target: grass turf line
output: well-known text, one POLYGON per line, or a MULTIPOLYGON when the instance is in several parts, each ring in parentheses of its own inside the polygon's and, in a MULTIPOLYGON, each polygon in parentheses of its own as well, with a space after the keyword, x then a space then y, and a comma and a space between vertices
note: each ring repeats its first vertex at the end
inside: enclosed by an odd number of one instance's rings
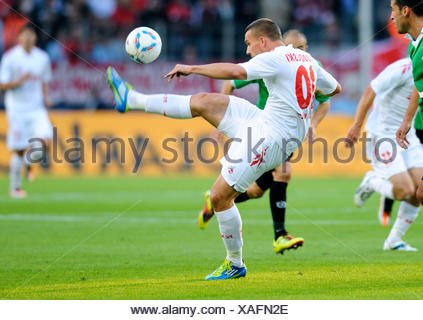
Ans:
MULTIPOLYGON (((215 219, 204 232, 196 227, 197 213, 202 206, 202 193, 214 180, 184 177, 167 179, 161 178, 42 178, 27 186, 29 197, 23 200, 12 200, 7 197, 7 179, 0 179, 0 203, 0 298, 5 299, 423 299, 423 263, 420 253, 386 252, 381 249, 389 230, 378 225, 376 214, 378 203, 376 194, 362 210, 352 206, 352 195, 360 179, 293 179, 288 190, 287 227, 291 234, 306 238, 304 247, 278 256, 272 253, 272 226, 267 194, 261 199, 238 205, 243 218, 244 256, 248 269, 247 278, 228 281, 203 281, 204 276, 215 269, 223 260, 225 253, 215 219), (126 212, 112 223, 76 248, 75 245, 95 232, 116 216, 139 200, 138 204, 126 212), (65 251, 70 253, 53 264, 65 251)), ((411 244, 423 250, 422 224, 418 218, 404 238, 411 244)), ((393 211, 396 216, 397 203, 393 211)))

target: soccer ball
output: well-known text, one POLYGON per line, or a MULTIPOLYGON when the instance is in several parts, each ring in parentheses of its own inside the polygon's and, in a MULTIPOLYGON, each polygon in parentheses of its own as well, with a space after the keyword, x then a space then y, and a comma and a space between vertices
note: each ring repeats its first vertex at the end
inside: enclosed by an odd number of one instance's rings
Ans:
POLYGON ((137 63, 143 64, 150 63, 157 59, 160 54, 162 45, 161 39, 158 33, 154 30, 150 28, 146 27, 139 27, 130 32, 126 40, 125 47, 127 53, 130 59, 137 63))

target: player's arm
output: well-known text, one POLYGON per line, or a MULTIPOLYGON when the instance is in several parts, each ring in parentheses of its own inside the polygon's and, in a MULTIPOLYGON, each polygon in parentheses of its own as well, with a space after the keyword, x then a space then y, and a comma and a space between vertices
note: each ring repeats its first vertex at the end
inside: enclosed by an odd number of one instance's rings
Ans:
POLYGON ((168 78, 168 81, 170 81, 176 76, 179 81, 181 76, 187 76, 191 74, 196 74, 204 76, 215 79, 220 79, 224 80, 237 79, 243 80, 247 79, 247 73, 245 69, 238 64, 228 63, 212 63, 214 64, 198 65, 176 65, 171 72, 164 76, 164 78, 168 78))
POLYGON ((0 86, 2 91, 6 91, 12 89, 14 89, 20 86, 27 80, 30 78, 30 73, 26 73, 25 75, 21 76, 18 80, 14 81, 2 82, 0 86))
POLYGON ((43 83, 42 86, 43 100, 46 107, 48 108, 52 107, 53 103, 51 99, 50 98, 48 88, 48 83, 43 83))
POLYGON ((235 89, 233 84, 231 80, 226 80, 223 85, 221 90, 221 94, 230 95, 233 93, 234 89, 235 89))
POLYGON ((327 114, 330 108, 330 101, 328 100, 326 101, 320 102, 312 116, 310 123, 309 134, 308 132, 308 137, 309 141, 314 139, 316 130, 318 126, 325 117, 327 114))
POLYGON ((401 125, 399 129, 397 130, 396 135, 396 139, 398 143, 402 148, 406 149, 408 148, 407 144, 409 144, 409 142, 406 137, 406 136, 412 125, 412 122, 415 115, 417 111, 418 107, 419 97, 420 99, 419 94, 415 86, 414 85, 408 108, 405 115, 401 125))
POLYGON ((370 84, 366 89, 361 98, 359 102, 355 116, 354 122, 349 129, 345 142, 345 147, 352 147, 355 142, 357 142, 363 124, 369 109, 373 103, 376 94, 373 90, 370 84))

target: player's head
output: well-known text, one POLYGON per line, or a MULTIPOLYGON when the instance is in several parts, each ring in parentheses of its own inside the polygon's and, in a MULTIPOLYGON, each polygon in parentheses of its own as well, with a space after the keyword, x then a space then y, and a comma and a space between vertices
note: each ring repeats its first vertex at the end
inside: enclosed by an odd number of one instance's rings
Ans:
POLYGON ((417 17, 423 17, 423 0, 391 0, 391 7, 392 9, 391 18, 395 24, 396 30, 397 28, 398 33, 403 34, 409 32, 411 25, 411 21, 417 17))
POLYGON ((34 46, 35 46, 37 38, 35 29, 32 24, 27 23, 19 30, 18 39, 19 43, 25 50, 29 50, 34 46))
POLYGON ((269 51, 282 44, 282 37, 281 32, 279 27, 276 23, 271 20, 266 18, 256 20, 248 25, 245 31, 245 42, 247 46, 247 49, 246 53, 252 57, 256 56, 258 54, 269 51))
POLYGON ((300 49, 306 52, 308 48, 308 44, 306 36, 300 31, 296 29, 290 29, 284 33, 282 39, 285 45, 291 44, 294 48, 300 49))

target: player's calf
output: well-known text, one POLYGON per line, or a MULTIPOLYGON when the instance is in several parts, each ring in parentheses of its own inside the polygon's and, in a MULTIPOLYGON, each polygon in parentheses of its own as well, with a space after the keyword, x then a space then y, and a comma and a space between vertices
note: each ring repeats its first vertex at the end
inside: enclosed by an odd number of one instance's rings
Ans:
POLYGON ((417 189, 416 196, 417 200, 422 204, 423 204, 423 177, 419 184, 417 189))

